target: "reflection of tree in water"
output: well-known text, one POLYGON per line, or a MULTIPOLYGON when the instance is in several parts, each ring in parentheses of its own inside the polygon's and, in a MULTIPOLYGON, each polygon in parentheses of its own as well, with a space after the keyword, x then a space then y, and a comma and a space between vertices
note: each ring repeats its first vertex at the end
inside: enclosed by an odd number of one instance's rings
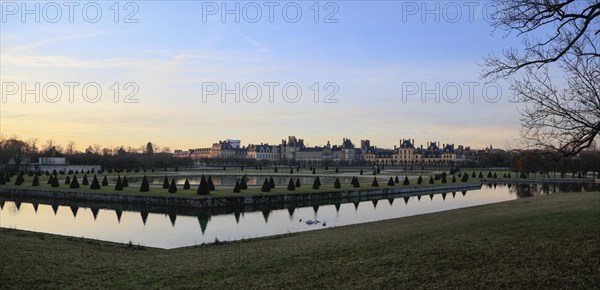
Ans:
POLYGON ((597 185, 592 183, 544 183, 540 184, 507 184, 510 193, 516 194, 517 197, 520 198, 530 197, 538 195, 546 195, 561 192, 577 192, 592 191, 597 190, 597 185))

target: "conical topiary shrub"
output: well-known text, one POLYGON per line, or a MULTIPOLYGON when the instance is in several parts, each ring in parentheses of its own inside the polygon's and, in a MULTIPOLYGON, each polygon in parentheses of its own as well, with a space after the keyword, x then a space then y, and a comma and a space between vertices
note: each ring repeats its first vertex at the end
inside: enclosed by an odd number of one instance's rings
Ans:
POLYGON ((261 188, 261 191, 264 192, 270 192, 271 190, 271 188, 268 178, 265 178, 265 179, 261 188))
POLYGON ((67 185, 69 185, 71 182, 71 180, 69 176, 67 174, 67 176, 64 183, 67 185))
POLYGON ((467 174, 463 174, 462 178, 461 179, 462 182, 467 182, 469 178, 469 175, 467 174))
POLYGON ((213 191, 215 190, 215 186, 210 175, 209 175, 207 180, 208 188, 209 186, 209 191, 213 191))
POLYGON ((394 184, 399 184, 400 182, 398 176, 396 176, 394 182, 396 183, 394 184))
POLYGON ((14 184, 18 186, 22 185, 23 184, 25 180, 24 179, 23 173, 21 171, 17 176, 16 180, 15 178, 15 182, 14 184))
POLYGON ((165 174, 163 181, 163 189, 168 189, 170 185, 169 181, 166 175, 165 174))
POLYGON ((186 177, 185 183, 184 181, 183 189, 185 190, 189 190, 190 188, 190 184, 188 179, 186 177))
POLYGON ((233 190, 234 193, 239 193, 241 190, 239 181, 236 180, 236 183, 233 190))
POLYGON ((142 180, 140 188, 140 192, 149 192, 150 190, 149 186, 149 182, 146 176, 147 175, 144 175, 142 180))
POLYGON ((205 177, 203 174, 201 177, 201 180, 199 186, 197 190, 197 194, 202 195, 208 195, 210 192, 210 190, 205 177))
POLYGON ((302 187, 301 186, 301 184, 299 178, 297 178, 295 183, 295 187, 298 188, 302 187))
POLYGON ((40 185, 39 180, 39 178, 37 174, 35 174, 32 181, 32 186, 36 187, 40 185))
POLYGON ((320 188, 321 184, 319 177, 320 176, 317 176, 314 181, 312 188, 315 190, 318 190, 320 188))
POLYGON ((98 180, 96 175, 94 175, 93 179, 90 185, 90 189, 100 189, 100 184, 98 180))
POLYGON ((51 187, 59 187, 60 184, 59 183, 58 177, 55 174, 54 177, 53 176, 51 187))
POLYGON ((293 178, 290 178, 289 182, 287 187, 288 191, 294 191, 296 188, 294 183, 293 178))
POLYGON ((89 185, 89 180, 88 182, 87 174, 84 174, 83 178, 82 179, 81 185, 89 185))
POLYGON ((241 190, 245 190, 249 188, 247 186, 246 175, 243 175, 240 182, 240 188, 241 190))
POLYGON ((337 176, 334 182, 334 188, 338 189, 341 188, 341 184, 339 179, 337 176))
POLYGON ((392 177, 390 177, 387 183, 388 186, 395 186, 395 183, 392 177))
POLYGON ((76 176, 77 175, 74 175, 69 187, 72 189, 76 189, 80 187, 78 180, 76 176))
POLYGON ((456 180, 456 176, 453 175, 452 178, 452 183, 456 183, 457 179, 456 180))
POLYGON ((119 174, 115 185, 115 186, 114 190, 118 191, 122 191, 123 189, 122 181, 119 174))
POLYGON ((103 186, 107 186, 109 185, 108 182, 106 174, 103 178, 101 185, 103 186))
POLYGON ((408 186, 406 185, 410 185, 410 182, 407 176, 405 176, 405 178, 403 182, 403 185, 408 186))
POLYGON ((430 176, 429 183, 430 184, 434 184, 434 180, 432 176, 430 176))
POLYGON ((371 185, 373 186, 371 187, 378 187, 379 185, 376 177, 373 177, 373 180, 371 185))
POLYGON ((122 182, 123 187, 128 187, 129 185, 126 175, 124 175, 122 182))
POLYGON ((271 188, 272 189, 276 188, 275 187, 275 183, 272 177, 270 177, 269 181, 269 185, 271 188))
POLYGON ((170 193, 175 193, 177 192, 177 188, 175 183, 174 178, 173 178, 170 183, 170 185, 168 191, 170 193))

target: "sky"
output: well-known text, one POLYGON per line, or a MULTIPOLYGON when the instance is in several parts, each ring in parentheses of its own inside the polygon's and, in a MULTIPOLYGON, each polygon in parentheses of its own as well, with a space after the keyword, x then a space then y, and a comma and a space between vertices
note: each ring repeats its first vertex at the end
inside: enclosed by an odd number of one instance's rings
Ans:
POLYGON ((391 148, 403 139, 414 139, 419 144, 436 141, 482 148, 492 145, 497 149, 513 146, 519 135, 519 104, 513 103, 508 84, 481 79, 483 57, 520 44, 513 34, 491 29, 489 18, 494 8, 491 2, 471 1, 225 1, 174 1, 16 2, 2 1, 0 15, 0 78, 2 93, 0 113, 0 134, 26 139, 37 138, 42 144, 49 138, 64 146, 71 139, 81 151, 91 145, 138 147, 150 142, 175 149, 199 148, 227 138, 240 139, 243 145, 261 143, 277 144, 291 134, 304 139, 308 145, 341 144, 343 138, 350 138, 356 146, 365 138, 378 147, 391 148))

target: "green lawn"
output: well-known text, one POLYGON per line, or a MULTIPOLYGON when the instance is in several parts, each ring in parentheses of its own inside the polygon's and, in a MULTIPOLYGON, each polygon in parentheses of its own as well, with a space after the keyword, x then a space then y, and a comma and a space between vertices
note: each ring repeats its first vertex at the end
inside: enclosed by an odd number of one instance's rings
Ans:
POLYGON ((303 288, 374 289, 383 288, 406 289, 422 288, 431 289, 445 288, 598 289, 600 281, 600 193, 564 193, 541 196, 495 204, 377 222, 232 243, 167 250, 146 248, 0 228, 0 279, 3 288, 161 288, 258 289, 303 288))

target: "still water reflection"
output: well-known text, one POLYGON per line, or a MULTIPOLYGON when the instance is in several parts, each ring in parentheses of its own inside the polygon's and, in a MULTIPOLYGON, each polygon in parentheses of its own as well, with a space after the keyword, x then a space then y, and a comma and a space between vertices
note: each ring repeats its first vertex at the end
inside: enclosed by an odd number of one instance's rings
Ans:
POLYGON ((400 196, 396 198, 365 200, 356 200, 344 203, 308 204, 285 208, 238 208, 205 210, 193 209, 178 209, 163 207, 141 207, 122 205, 72 202, 36 199, 19 199, 0 197, 0 227, 12 228, 125 243, 130 243, 162 248, 173 248, 213 242, 217 239, 223 241, 244 239, 354 224, 415 215, 523 198, 566 191, 588 191, 597 190, 597 185, 591 184, 531 184, 503 185, 485 184, 478 190, 432 194, 426 194, 422 196, 400 196), (319 220, 318 224, 306 224, 308 219, 319 220))

